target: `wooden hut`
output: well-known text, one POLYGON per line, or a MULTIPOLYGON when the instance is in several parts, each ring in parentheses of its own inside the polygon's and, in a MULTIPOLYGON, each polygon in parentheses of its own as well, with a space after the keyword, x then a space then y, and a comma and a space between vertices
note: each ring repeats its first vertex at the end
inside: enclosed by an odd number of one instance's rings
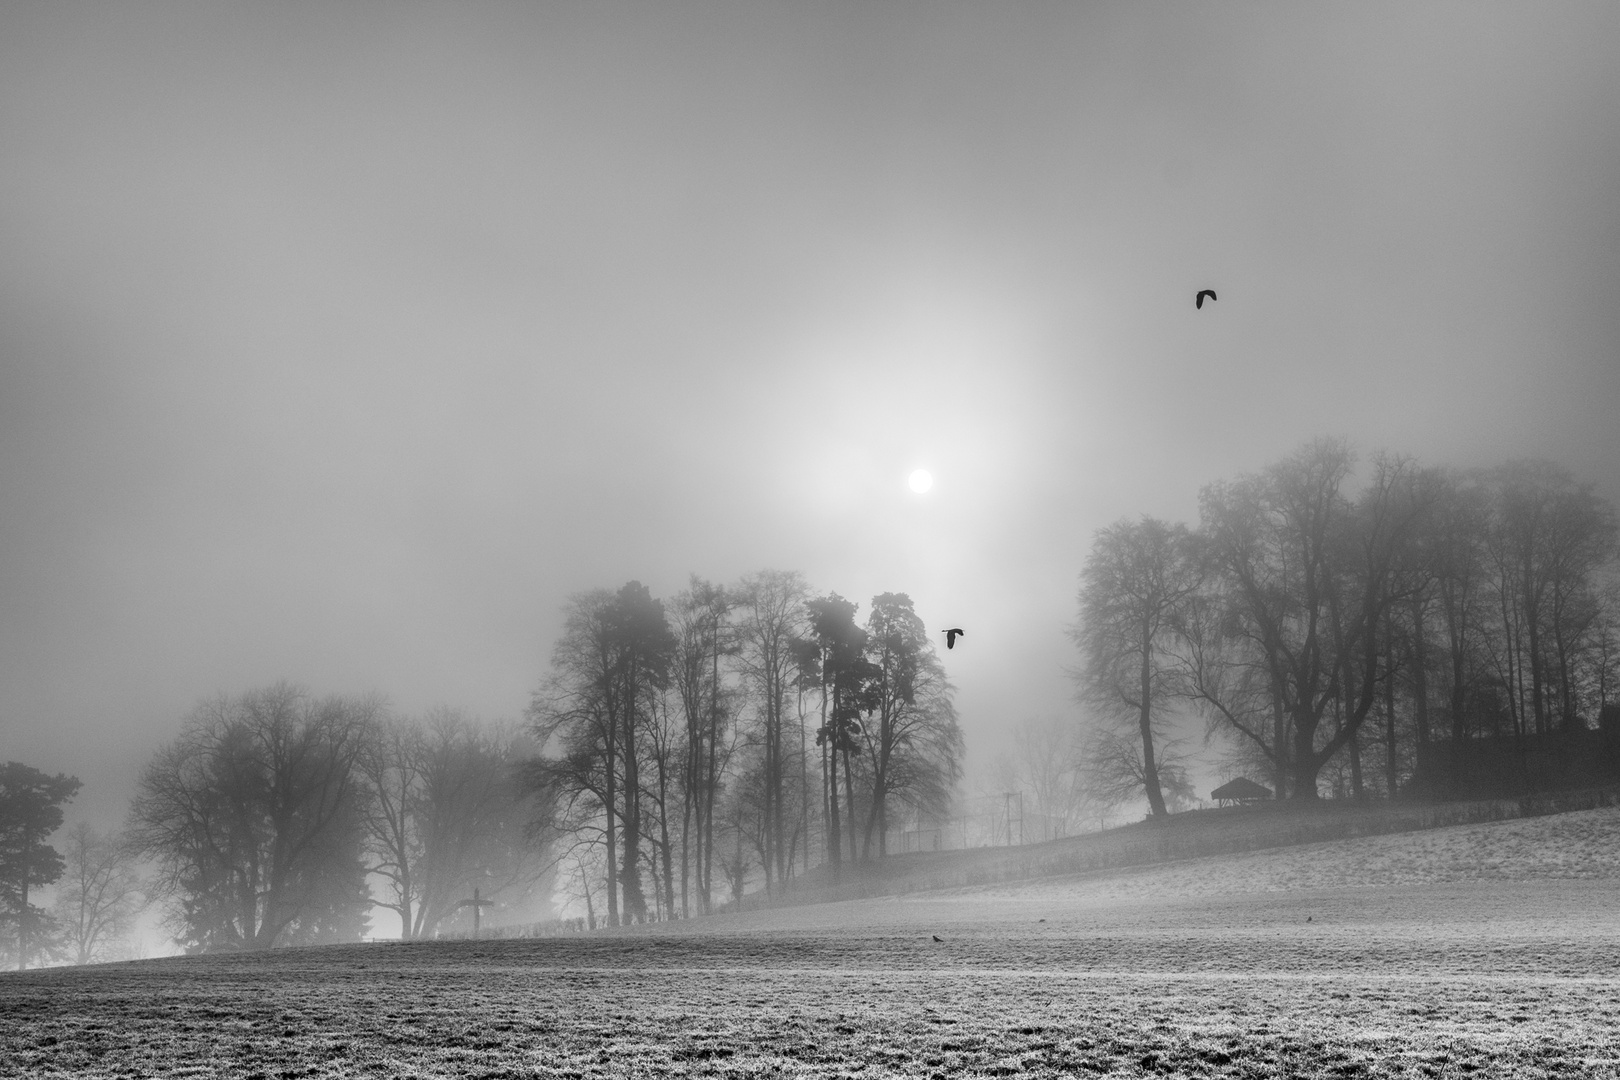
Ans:
POLYGON ((1246 778, 1240 777, 1212 791, 1211 797, 1223 805, 1229 802, 1248 803, 1272 799, 1273 794, 1269 789, 1246 778))

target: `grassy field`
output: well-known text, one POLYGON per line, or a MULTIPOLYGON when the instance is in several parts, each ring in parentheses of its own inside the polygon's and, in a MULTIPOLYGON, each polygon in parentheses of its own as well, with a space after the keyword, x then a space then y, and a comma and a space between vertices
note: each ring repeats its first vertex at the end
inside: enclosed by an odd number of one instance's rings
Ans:
POLYGON ((445 1076, 496 1077, 722 1075, 847 1076, 1620 1076, 1620 810, 1610 809, 1175 863, 1129 871, 768 911, 546 939, 358 946, 241 957, 195 957, 0 976, 0 1076, 445 1076))

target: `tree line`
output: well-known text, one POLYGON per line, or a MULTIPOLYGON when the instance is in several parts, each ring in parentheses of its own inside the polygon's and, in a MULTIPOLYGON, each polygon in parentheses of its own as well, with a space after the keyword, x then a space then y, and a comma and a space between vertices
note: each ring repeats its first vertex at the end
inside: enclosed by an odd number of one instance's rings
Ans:
POLYGON ((1397 795, 1412 781, 1417 746, 1431 741, 1534 735, 1581 728, 1620 698, 1620 588, 1617 584, 1615 509, 1557 465, 1526 460, 1472 473, 1430 468, 1398 454, 1374 454, 1355 489, 1357 456, 1343 439, 1320 439, 1259 472, 1204 488, 1197 529, 1148 517, 1123 520, 1099 532, 1084 569, 1073 636, 1080 655, 1078 690, 1097 723, 1086 749, 1093 782, 1121 797, 1145 798, 1155 816, 1167 813, 1166 795, 1188 794, 1183 764, 1165 753, 1171 722, 1189 710, 1205 717, 1208 732, 1236 745, 1235 764, 1264 771, 1279 798, 1317 799, 1325 772, 1351 795, 1397 795))
POLYGON ((79 963, 118 958, 129 951, 124 937, 141 909, 161 901, 173 940, 187 952, 219 952, 359 940, 367 933, 375 906, 399 915, 402 940, 427 937, 472 921, 466 901, 476 894, 519 916, 535 917, 550 907, 552 879, 543 824, 547 816, 523 781, 521 764, 534 756, 535 745, 523 729, 476 723, 446 709, 416 719, 394 716, 376 698, 315 697, 295 686, 280 685, 203 701, 184 719, 179 735, 156 752, 142 771, 123 832, 103 835, 81 821, 68 829, 64 853, 47 842, 63 823, 62 807, 79 789, 79 781, 9 762, 0 776, 0 962, 64 961, 79 963), (29 902, 28 888, 56 885, 56 903, 49 911, 29 902))
POLYGON ((895 824, 946 813, 963 754, 950 688, 924 626, 905 594, 882 593, 859 626, 856 605, 834 594, 814 596, 797 573, 763 572, 726 587, 695 579, 666 606, 638 583, 571 597, 550 670, 522 726, 478 724, 449 709, 404 719, 375 697, 318 697, 287 683, 201 701, 143 768, 123 832, 106 836, 81 823, 68 831, 64 854, 49 844, 80 782, 11 762, 0 773, 0 962, 110 959, 140 909, 161 901, 173 940, 189 953, 356 941, 369 931, 374 906, 393 911, 407 941, 471 923, 470 902, 499 904, 509 920, 548 912, 558 891, 583 901, 592 924, 690 916, 760 879, 770 891, 823 860, 831 869, 884 855, 895 824), (30 901, 30 890, 56 884, 57 904, 49 911, 30 901))
POLYGON ((177 943, 190 952, 234 951, 358 940, 367 931, 374 903, 399 915, 403 940, 425 937, 469 915, 464 903, 476 890, 508 907, 544 908, 549 901, 545 838, 537 825, 545 818, 517 767, 534 751, 524 732, 476 723, 446 709, 416 720, 393 716, 376 698, 314 697, 296 686, 281 685, 205 701, 188 717, 176 739, 159 750, 142 774, 130 814, 128 844, 156 867, 155 890, 174 904, 170 927, 177 943))
POLYGON ((563 883, 584 906, 590 923, 617 924, 709 912, 726 894, 736 900, 755 877, 772 894, 820 861, 835 880, 844 866, 883 857, 894 827, 946 816, 964 752, 949 685, 925 626, 906 593, 874 596, 864 624, 857 622, 858 605, 833 593, 817 597, 797 572, 761 571, 727 587, 698 578, 664 604, 639 582, 572 596, 547 679, 533 696, 529 711, 533 732, 547 752, 526 770, 530 784, 555 811, 550 827, 561 839, 563 883))

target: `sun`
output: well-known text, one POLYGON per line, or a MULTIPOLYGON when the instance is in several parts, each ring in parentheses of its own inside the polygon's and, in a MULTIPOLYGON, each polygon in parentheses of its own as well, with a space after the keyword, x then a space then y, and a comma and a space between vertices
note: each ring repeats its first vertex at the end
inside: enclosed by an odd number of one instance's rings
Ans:
POLYGON ((933 477, 927 470, 917 469, 908 476, 908 483, 912 491, 920 494, 928 491, 933 486, 933 477))

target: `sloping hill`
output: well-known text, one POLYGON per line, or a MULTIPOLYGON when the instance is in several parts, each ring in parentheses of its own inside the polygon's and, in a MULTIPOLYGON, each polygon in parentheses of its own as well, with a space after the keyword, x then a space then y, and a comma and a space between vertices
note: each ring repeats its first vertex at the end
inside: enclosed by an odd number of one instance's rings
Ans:
POLYGON ((0 1079, 138 1076, 265 1077, 439 1076, 596 1078, 773 1075, 833 1080, 858 1074, 916 1078, 1009 1076, 1364 1077, 1615 1077, 1620 1066, 1620 904, 1620 806, 1343 840, 1035 880, 767 910, 530 940, 448 941, 317 947, 142 961, 86 968, 0 973, 0 1079))
POLYGON ((1410 887, 1476 882, 1620 881, 1620 807, 1610 806, 1591 810, 1302 845, 1252 852, 1180 860, 1156 865, 936 891, 907 899, 980 897, 986 899, 1104 903, 1159 901, 1235 895, 1405 886, 1410 887))
MULTIPOLYGON (((1508 821, 1528 822, 1551 815, 1620 807, 1620 788, 1610 787, 1509 799, 1437 804, 1359 805, 1328 802, 1306 807, 1285 803, 1187 813, 1037 845, 894 855, 875 865, 847 866, 836 883, 825 866, 794 882, 778 896, 748 895, 740 910, 913 893, 1157 865, 1374 837, 1417 836, 1430 831, 1508 821)), ((1494 855, 1476 850, 1464 861, 1488 868, 1494 855)), ((1395 874, 1394 866, 1381 863, 1366 870, 1374 874, 1395 874)), ((1512 832, 1480 834, 1500 837, 1492 843, 1511 843, 1512 832)), ((1390 850, 1423 850, 1398 845, 1390 850)), ((1337 884, 1356 884, 1348 877, 1337 884)))

